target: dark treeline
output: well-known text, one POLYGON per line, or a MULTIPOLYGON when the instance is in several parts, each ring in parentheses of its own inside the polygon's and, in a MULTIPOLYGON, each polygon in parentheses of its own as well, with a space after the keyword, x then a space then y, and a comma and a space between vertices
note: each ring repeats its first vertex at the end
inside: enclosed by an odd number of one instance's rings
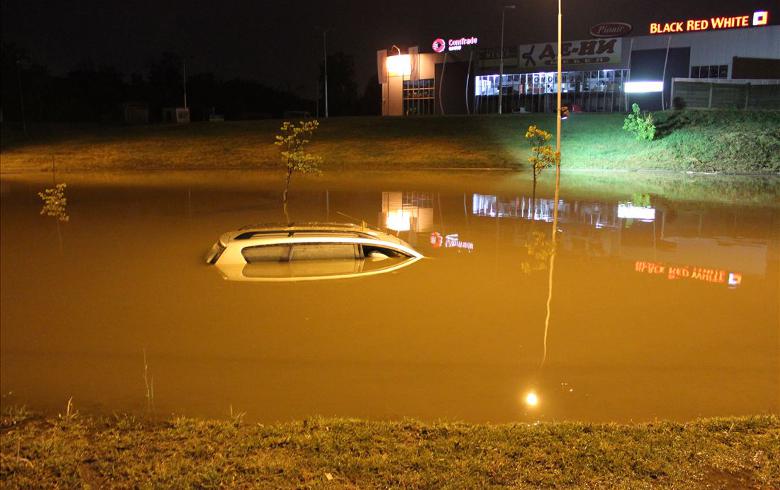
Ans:
MULTIPOLYGON (((23 49, 11 44, 2 43, 2 116, 4 121, 22 121, 22 109, 26 122, 86 122, 119 123, 124 120, 124 109, 127 103, 148 108, 149 122, 162 121, 164 108, 184 107, 183 64, 181 58, 174 54, 166 53, 149 63, 146 73, 127 76, 111 66, 97 65, 88 61, 81 63, 64 76, 53 75, 46 67, 32 61, 23 49)), ((211 73, 188 73, 186 87, 188 105, 192 121, 207 120, 211 114, 220 115, 229 120, 255 119, 281 117, 288 113, 324 114, 323 89, 318 90, 318 100, 307 99, 290 91, 271 87, 259 81, 246 79, 223 80, 211 73)), ((334 116, 378 113, 380 92, 376 79, 369 83, 363 96, 358 98, 352 57, 337 53, 328 57, 329 115, 334 116)), ((323 87, 321 66, 320 87, 323 87)))

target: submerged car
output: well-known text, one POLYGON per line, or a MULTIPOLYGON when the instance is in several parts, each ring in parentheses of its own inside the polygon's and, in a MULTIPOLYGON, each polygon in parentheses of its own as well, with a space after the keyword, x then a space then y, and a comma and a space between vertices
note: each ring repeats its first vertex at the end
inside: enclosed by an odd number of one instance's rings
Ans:
POLYGON ((206 257, 206 262, 216 266, 227 280, 244 281, 297 281, 346 278, 388 273, 410 265, 424 257, 407 243, 397 237, 377 229, 346 223, 314 223, 289 225, 258 225, 224 233, 212 247, 206 257))

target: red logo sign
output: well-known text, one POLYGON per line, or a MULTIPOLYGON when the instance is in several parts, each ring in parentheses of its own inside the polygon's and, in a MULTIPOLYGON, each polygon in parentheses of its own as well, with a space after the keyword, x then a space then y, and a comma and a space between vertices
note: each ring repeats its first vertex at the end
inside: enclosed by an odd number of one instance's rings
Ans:
POLYGON ((437 53, 439 53, 443 52, 446 47, 446 45, 445 41, 441 38, 438 38, 433 41, 432 45, 432 49, 437 53))
POLYGON ((604 22, 591 27, 590 34, 594 37, 604 38, 617 37, 621 37, 629 34, 632 30, 632 25, 627 23, 619 22, 604 22))

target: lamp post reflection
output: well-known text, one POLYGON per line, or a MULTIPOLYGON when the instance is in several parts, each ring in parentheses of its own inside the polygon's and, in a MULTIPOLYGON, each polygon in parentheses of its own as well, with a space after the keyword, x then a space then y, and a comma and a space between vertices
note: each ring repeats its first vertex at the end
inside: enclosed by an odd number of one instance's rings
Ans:
POLYGON ((558 160, 556 175, 555 191, 553 203, 553 213, 552 234, 551 239, 552 243, 550 257, 548 283, 548 293, 546 305, 546 312, 544 333, 543 340, 543 356, 540 366, 544 366, 547 358, 547 348, 549 328, 551 313, 551 306, 553 290, 554 267, 557 248, 558 217, 559 213, 560 185, 560 163, 558 160))

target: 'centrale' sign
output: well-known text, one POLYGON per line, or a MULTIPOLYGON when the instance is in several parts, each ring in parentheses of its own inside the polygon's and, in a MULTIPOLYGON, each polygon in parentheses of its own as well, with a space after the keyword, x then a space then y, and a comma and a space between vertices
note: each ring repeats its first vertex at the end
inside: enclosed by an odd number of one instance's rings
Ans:
POLYGON ((728 16, 712 17, 704 19, 692 19, 661 23, 651 23, 649 30, 650 34, 668 34, 714 30, 755 27, 768 25, 768 11, 756 11, 750 15, 728 16))
POLYGON ((440 53, 446 50, 451 51, 460 51, 464 46, 477 45, 478 43, 478 38, 471 36, 473 37, 462 37, 458 39, 448 39, 446 43, 445 43, 444 39, 440 38, 435 39, 432 44, 432 48, 436 53, 440 53))

